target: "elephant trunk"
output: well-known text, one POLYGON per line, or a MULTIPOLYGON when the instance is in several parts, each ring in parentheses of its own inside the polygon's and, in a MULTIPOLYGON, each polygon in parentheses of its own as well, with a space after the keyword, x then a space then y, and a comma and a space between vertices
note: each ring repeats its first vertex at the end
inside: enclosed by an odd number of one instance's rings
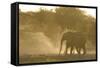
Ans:
POLYGON ((60 55, 62 49, 63 43, 64 39, 65 41, 64 37, 64 35, 61 40, 60 46, 59 55, 60 55))

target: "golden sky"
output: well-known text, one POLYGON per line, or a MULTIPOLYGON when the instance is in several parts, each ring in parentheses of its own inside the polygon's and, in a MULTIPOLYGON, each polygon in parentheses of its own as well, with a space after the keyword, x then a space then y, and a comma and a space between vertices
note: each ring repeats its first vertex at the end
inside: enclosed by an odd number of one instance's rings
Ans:
MULTIPOLYGON (((33 5, 26 5, 20 4, 19 7, 22 12, 35 11, 33 12, 39 11, 40 7, 41 8, 49 10, 57 8, 56 6, 45 6, 33 5)), ((83 11, 84 11, 86 15, 90 15, 91 16, 96 17, 96 9, 90 8, 78 8, 83 11)))

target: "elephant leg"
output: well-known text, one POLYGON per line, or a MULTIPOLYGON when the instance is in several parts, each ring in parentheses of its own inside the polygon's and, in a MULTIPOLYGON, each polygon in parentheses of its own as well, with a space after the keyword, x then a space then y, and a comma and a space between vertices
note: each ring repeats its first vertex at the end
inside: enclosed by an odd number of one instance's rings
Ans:
POLYGON ((79 53, 79 47, 75 47, 77 52, 78 55, 79 53))
POLYGON ((71 56, 73 53, 73 51, 74 47, 72 46, 71 45, 70 54, 71 56))
POLYGON ((61 53, 63 45, 61 44, 59 52, 59 56, 61 53))
POLYGON ((87 48, 83 47, 83 55, 87 54, 86 53, 86 49, 87 48))
POLYGON ((85 47, 82 45, 78 46, 77 47, 77 51, 79 55, 82 55, 86 53, 85 47))
POLYGON ((81 48, 78 48, 78 54, 81 55, 81 48))
POLYGON ((81 47, 83 48, 79 48, 79 55, 85 55, 86 53, 86 52, 85 48, 81 47))
POLYGON ((65 55, 67 55, 68 46, 66 46, 65 51, 65 55))
POLYGON ((70 46, 66 45, 66 47, 65 54, 68 55, 69 54, 69 50, 70 46))
POLYGON ((82 54, 81 53, 81 48, 78 46, 76 46, 76 50, 78 55, 82 54))

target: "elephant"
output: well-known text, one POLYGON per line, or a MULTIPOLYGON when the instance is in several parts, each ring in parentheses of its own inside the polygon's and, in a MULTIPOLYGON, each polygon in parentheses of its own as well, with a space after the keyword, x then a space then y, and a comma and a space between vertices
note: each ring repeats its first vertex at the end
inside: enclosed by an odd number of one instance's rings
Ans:
POLYGON ((77 52, 80 56, 82 51, 83 53, 82 52, 83 55, 86 54, 86 46, 85 48, 86 39, 84 34, 80 32, 67 32, 63 34, 61 41, 61 45, 59 53, 60 54, 62 49, 62 45, 65 40, 67 41, 66 44, 66 48, 65 55, 67 55, 68 48, 70 48, 70 54, 72 54, 72 53, 75 48, 77 52))

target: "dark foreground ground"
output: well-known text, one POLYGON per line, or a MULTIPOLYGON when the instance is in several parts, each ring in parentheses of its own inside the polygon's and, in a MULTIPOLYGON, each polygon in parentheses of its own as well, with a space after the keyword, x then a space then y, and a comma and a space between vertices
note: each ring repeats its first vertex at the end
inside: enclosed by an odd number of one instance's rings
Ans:
POLYGON ((51 62, 58 62, 69 61, 73 61, 86 60, 95 60, 96 59, 96 55, 92 54, 94 55, 90 54, 92 55, 80 55, 82 56, 78 55, 71 55, 63 56, 65 55, 56 56, 58 55, 54 56, 43 56, 45 55, 33 56, 29 55, 25 56, 21 56, 19 60, 20 65, 21 64, 34 63, 38 63, 51 62))

